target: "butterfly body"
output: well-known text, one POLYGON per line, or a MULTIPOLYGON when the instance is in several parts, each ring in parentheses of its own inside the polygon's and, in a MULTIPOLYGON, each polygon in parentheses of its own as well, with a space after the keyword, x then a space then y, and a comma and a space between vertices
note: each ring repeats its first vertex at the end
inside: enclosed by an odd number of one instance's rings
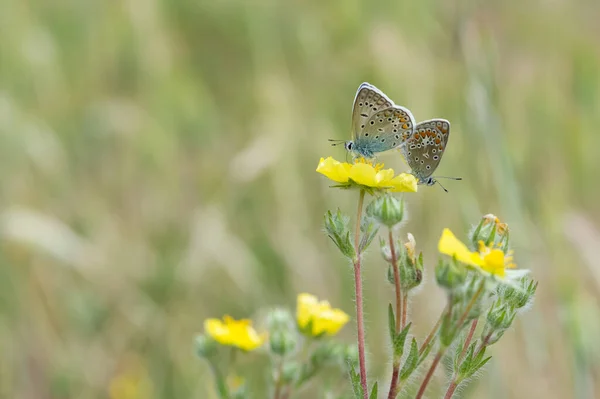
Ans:
POLYGON ((373 158, 378 154, 398 147, 410 137, 415 125, 414 117, 408 109, 397 105, 382 92, 374 86, 365 82, 359 86, 354 100, 352 114, 352 131, 353 140, 345 141, 345 148, 356 157, 373 158))

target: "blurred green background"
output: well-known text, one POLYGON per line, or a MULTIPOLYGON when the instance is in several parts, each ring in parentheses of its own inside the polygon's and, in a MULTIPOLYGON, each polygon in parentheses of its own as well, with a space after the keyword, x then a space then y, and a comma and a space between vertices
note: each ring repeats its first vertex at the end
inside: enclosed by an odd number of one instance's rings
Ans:
MULTIPOLYGON (((540 283, 535 304, 492 350, 494 358, 466 396, 482 398, 600 398, 600 156, 600 2, 582 0, 522 1, 279 1, 204 0, 46 1, 1 0, 0 21, 0 398, 106 398, 110 381, 135 364, 151 382, 148 398, 214 398, 207 368, 193 353, 193 339, 206 317, 253 317, 276 303, 293 307, 297 293, 308 291, 353 314, 351 271, 322 230, 322 213, 337 207, 353 215, 358 194, 328 188, 326 179, 314 172, 320 156, 346 157, 342 148, 330 148, 327 138, 349 139, 351 101, 360 82, 370 81, 413 112, 418 121, 440 116, 452 121, 452 136, 438 174, 464 177, 463 182, 446 182, 447 194, 437 187, 424 187, 407 198, 411 218, 401 233, 413 232, 429 266, 425 286, 412 301, 411 319, 422 338, 443 308, 444 297, 433 281, 437 240, 444 226, 463 236, 482 214, 492 212, 509 224, 519 266, 530 269, 540 283)), ((386 307, 393 294, 385 279, 386 267, 373 246, 364 264, 370 374, 388 380, 386 307)), ((397 154, 382 159, 396 169, 404 166, 397 154)), ((267 364, 262 355, 244 359, 244 365, 267 364)), ((342 338, 353 341, 354 323, 344 328, 342 338)), ((436 382, 445 381, 440 369, 436 382)))

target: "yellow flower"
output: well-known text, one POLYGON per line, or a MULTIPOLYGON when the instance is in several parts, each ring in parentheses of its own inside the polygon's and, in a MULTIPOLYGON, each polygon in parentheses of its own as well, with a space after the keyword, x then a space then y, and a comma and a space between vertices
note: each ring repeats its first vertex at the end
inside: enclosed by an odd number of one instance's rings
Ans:
POLYGON ((318 336, 324 333, 328 335, 334 335, 349 321, 349 317, 346 313, 339 309, 332 309, 330 305, 327 301, 319 301, 315 296, 305 293, 303 293, 297 296, 297 323, 301 330, 306 333, 313 336, 318 336), (310 324, 311 330, 306 332, 310 324))
POLYGON ((261 346, 264 342, 266 338, 265 334, 258 334, 251 324, 251 321, 246 319, 240 320, 235 320, 226 314, 222 321, 218 319, 207 319, 204 323, 204 327, 206 334, 222 345, 234 346, 246 351, 251 351, 261 346))
POLYGON ((109 382, 109 399, 146 399, 152 397, 152 386, 151 381, 145 369, 141 363, 137 358, 133 358, 126 361, 120 372, 109 382))
POLYGON ((394 176, 394 169, 383 169, 384 164, 373 164, 363 158, 357 159, 354 164, 346 163, 342 163, 330 157, 325 159, 321 158, 316 171, 326 176, 331 180, 344 186, 348 187, 354 184, 362 187, 360 188, 383 190, 394 192, 417 192, 417 180, 413 175, 405 173, 394 176))
POLYGON ((463 263, 477 268, 487 273, 503 278, 506 276, 506 268, 513 268, 517 266, 512 261, 512 254, 506 255, 501 249, 485 246, 484 242, 479 240, 479 247, 477 252, 471 252, 464 243, 457 239, 455 235, 450 230, 446 228, 443 232, 438 245, 439 252, 454 257, 459 261, 463 263))

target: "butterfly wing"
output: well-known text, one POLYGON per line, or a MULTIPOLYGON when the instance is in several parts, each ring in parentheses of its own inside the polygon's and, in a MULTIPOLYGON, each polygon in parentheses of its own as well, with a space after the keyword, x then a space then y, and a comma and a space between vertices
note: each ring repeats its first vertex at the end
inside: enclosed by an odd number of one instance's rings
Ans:
POLYGON ((407 108, 395 105, 391 107, 377 112, 372 115, 366 123, 362 136, 357 138, 356 144, 368 149, 369 152, 376 153, 387 151, 400 146, 403 142, 411 137, 415 124, 414 118, 411 112, 407 108))
POLYGON ((431 176, 438 166, 445 150, 448 142, 450 131, 450 125, 449 121, 442 119, 433 119, 417 124, 411 136, 402 144, 401 149, 406 161, 411 169, 413 174, 421 181, 425 180, 431 176))
POLYGON ((386 108, 392 107, 394 104, 392 100, 387 97, 384 93, 371 84, 364 82, 359 87, 356 93, 353 105, 352 116, 352 129, 353 141, 363 136, 365 128, 369 119, 373 114, 386 108))

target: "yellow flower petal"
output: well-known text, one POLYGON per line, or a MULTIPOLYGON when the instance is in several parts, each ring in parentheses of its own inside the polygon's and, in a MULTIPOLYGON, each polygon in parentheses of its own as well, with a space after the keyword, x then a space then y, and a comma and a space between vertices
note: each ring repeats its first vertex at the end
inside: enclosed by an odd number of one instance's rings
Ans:
POLYGON ((350 179, 359 184, 370 187, 376 187, 377 185, 376 173, 375 169, 372 165, 365 163, 356 163, 350 168, 349 175, 350 179))
POLYGON ((230 345, 230 339, 229 330, 225 324, 221 320, 212 318, 205 320, 204 325, 204 329, 206 333, 216 341, 221 344, 226 345, 230 345))
POLYGON ((305 328, 309 324, 312 314, 312 310, 318 303, 318 299, 314 296, 306 293, 298 294, 297 301, 297 321, 300 328, 305 328))
POLYGON ((392 188, 389 190, 392 192, 417 192, 417 179, 411 174, 406 173, 402 173, 390 180, 389 184, 392 188))
POLYGON ((503 252, 499 249, 494 249, 490 251, 490 253, 485 255, 483 259, 484 261, 483 265, 481 265, 482 270, 499 277, 503 278, 505 274, 505 257, 503 252))
POLYGON ((449 229, 445 228, 439 241, 438 246, 439 252, 450 256, 454 257, 461 262, 475 266, 479 266, 483 263, 481 258, 478 253, 474 253, 469 250, 466 245, 456 238, 456 237, 449 229))
POLYGON ((316 170, 317 172, 322 174, 329 178, 329 179, 339 183, 347 183, 349 178, 349 172, 351 165, 347 163, 342 163, 336 160, 331 157, 325 159, 321 158, 318 166, 316 170))
POLYGON ((394 178, 394 170, 392 169, 386 169, 384 170, 380 170, 380 171, 376 173, 376 181, 378 186, 381 187, 385 187, 389 186, 389 182, 394 178))
POLYGON ((261 346, 267 338, 265 334, 259 335, 251 325, 251 321, 246 319, 236 320, 226 315, 222 321, 217 319, 207 319, 204 324, 206 334, 222 345, 227 345, 234 346, 247 351, 253 350, 261 346))
POLYGON ((315 296, 304 293, 298 295, 297 302, 297 320, 299 328, 306 334, 313 336, 317 336, 322 334, 335 335, 349 320, 349 316, 339 309, 333 309, 327 301, 319 301, 315 296), (306 328, 311 324, 311 330, 306 332, 306 328))

